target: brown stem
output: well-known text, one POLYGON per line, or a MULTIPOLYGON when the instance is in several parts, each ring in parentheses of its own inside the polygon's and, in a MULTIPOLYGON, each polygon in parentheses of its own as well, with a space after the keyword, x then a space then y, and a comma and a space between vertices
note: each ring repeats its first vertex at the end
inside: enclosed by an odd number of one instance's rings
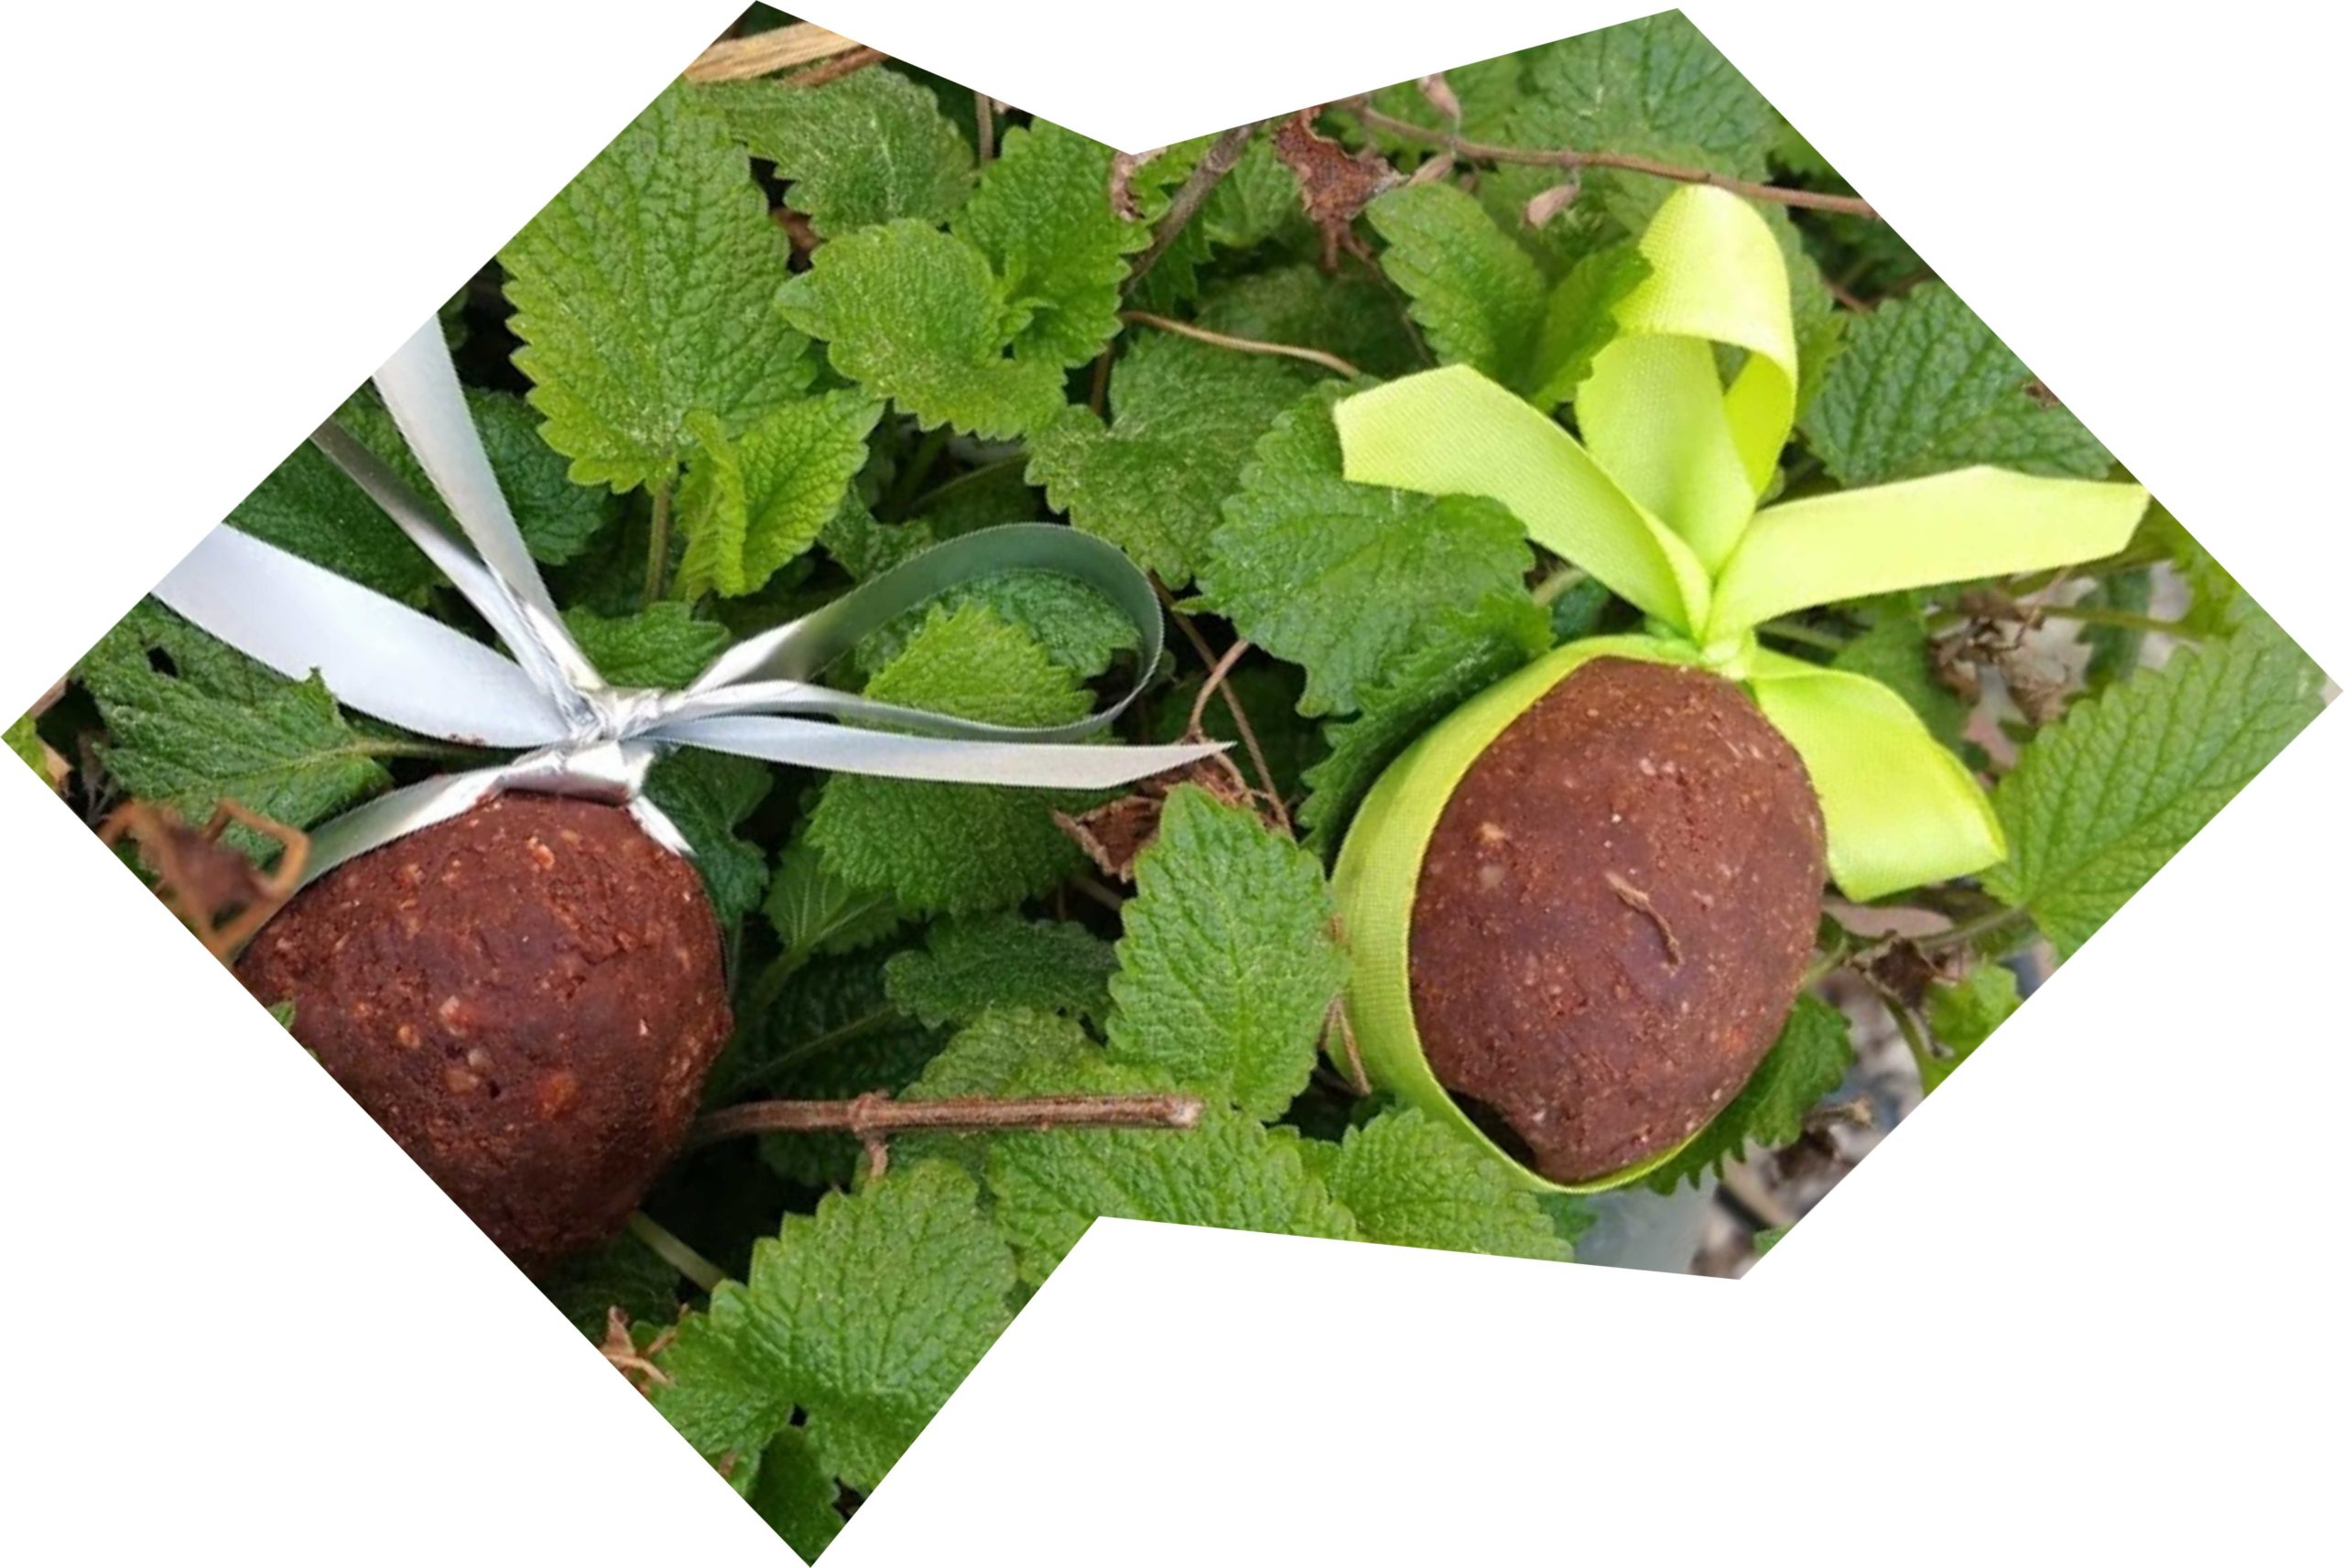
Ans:
POLYGON ((988 94, 980 92, 974 95, 974 112, 976 135, 975 159, 977 167, 982 169, 992 160, 994 142, 993 101, 988 94))
POLYGON ((1353 363, 1325 351, 1225 334, 1145 311, 1125 310, 1120 319, 1128 323, 1144 325, 1232 351, 1286 357, 1317 364, 1351 379, 1358 379, 1363 373, 1353 363))
POLYGON ((791 86, 809 89, 825 85, 886 59, 887 56, 879 50, 860 46, 812 69, 785 77, 785 81, 791 86))
POLYGON ((711 45, 683 71, 686 79, 697 83, 743 80, 837 56, 859 47, 847 38, 809 23, 788 25, 740 38, 726 38, 711 45))
POLYGON ((1187 727, 1190 732, 1200 730, 1204 710, 1212 697, 1222 686, 1233 667, 1253 646, 1248 640, 1239 638, 1212 667, 1194 700, 1187 727))
POLYGON ((1259 125, 1257 121, 1226 130, 1208 147, 1196 167, 1176 192, 1147 246, 1134 261, 1123 285, 1127 293, 1153 268, 1196 214, 1215 186, 1235 167, 1259 125))
POLYGON ((1522 148, 1459 138, 1373 109, 1364 98, 1353 98, 1338 105, 1372 128, 1447 151, 1461 159, 1577 169, 1591 168, 1612 168, 1691 184, 1713 185, 1751 200, 1874 219, 1880 214, 1862 198, 1763 184, 1702 168, 1670 164, 1632 154, 1596 150, 1522 148))
MULTIPOLYGON (((1256 770, 1263 796, 1273 811, 1275 824, 1291 836, 1291 820, 1247 713, 1233 687, 1223 682, 1219 694, 1256 770)), ((1169 591, 1151 577, 1151 581, 1168 615, 1209 669, 1221 662, 1192 621, 1175 607, 1169 591)))
POLYGON ((972 1098, 900 1101, 874 1092, 846 1100, 764 1100, 735 1105, 704 1115, 693 1127, 689 1146, 697 1147, 734 1137, 782 1132, 846 1132, 867 1141, 894 1133, 923 1131, 962 1133, 1010 1130, 1047 1130, 1058 1128, 1127 1128, 1182 1130, 1197 1127, 1206 1107, 1199 1098, 1179 1094, 1069 1095, 1009 1098, 972 1098))

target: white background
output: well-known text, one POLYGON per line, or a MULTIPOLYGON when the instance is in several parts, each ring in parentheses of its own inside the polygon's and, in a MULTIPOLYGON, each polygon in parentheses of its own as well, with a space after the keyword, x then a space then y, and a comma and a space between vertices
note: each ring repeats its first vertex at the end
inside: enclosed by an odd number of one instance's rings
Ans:
MULTIPOLYGON (((2298 1561, 2328 1550, 2337 1368, 2329 1132, 2344 1085, 2331 996, 2344 721, 2325 719, 1742 1285, 1127 1225, 1101 1226, 1056 1277, 841 1540, 837 1563, 1549 1560, 1798 1563, 1878 1552, 1905 1560, 2298 1561)), ((19 1561, 135 1561, 222 1550, 253 1561, 644 1561, 651 1553, 787 1561, 760 1523, 22 769, 0 767, 9 1048, 5 1267, 15 1314, 0 1529, 19 1561)), ((0 710, 17 712, 730 17, 722 4, 15 7, 6 27, 12 613, 0 620, 0 710)), ((2331 670, 2344 669, 2336 444, 2332 54, 2299 8, 1778 3, 1689 7, 1706 30, 2331 670)), ((830 3, 816 18, 1122 145, 1145 145, 1581 29, 1637 9, 1601 5, 1046 6, 995 1, 950 6, 830 3)))

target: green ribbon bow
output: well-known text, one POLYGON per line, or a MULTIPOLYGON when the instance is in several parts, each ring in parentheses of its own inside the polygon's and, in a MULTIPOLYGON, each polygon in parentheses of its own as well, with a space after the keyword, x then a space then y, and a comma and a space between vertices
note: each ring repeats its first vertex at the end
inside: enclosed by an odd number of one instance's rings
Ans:
POLYGON ((1665 201, 1638 246, 1652 271, 1616 309, 1617 336, 1598 354, 1573 400, 1583 445, 1546 415, 1466 365, 1417 373, 1342 401, 1335 409, 1347 480, 1435 494, 1484 495, 1511 508, 1531 536, 1647 613, 1651 633, 1568 645, 1523 674, 1540 691, 1596 652, 1702 666, 1741 682, 1803 758, 1821 804, 1834 881, 1857 901, 1980 871, 2005 857, 2002 829, 1983 789, 1893 690, 1864 676, 1817 667, 1760 647, 1756 629, 1768 619, 1813 606, 1916 587, 2044 569, 2107 556, 2123 548, 2147 506, 2146 492, 2133 484, 2036 477, 1991 466, 1760 507, 1794 422, 1799 384, 1787 274, 1774 234, 1744 200, 1712 187, 1685 187, 1665 201), (1720 375, 1717 343, 1746 351, 1730 385, 1720 375))

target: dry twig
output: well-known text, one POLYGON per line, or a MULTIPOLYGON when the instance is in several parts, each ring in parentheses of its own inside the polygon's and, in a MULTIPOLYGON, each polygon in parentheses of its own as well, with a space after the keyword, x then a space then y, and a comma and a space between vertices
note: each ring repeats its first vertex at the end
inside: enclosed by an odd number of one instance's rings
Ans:
POLYGON ((809 23, 797 23, 739 38, 723 38, 710 46, 684 70, 685 78, 696 83, 743 80, 839 56, 859 48, 852 39, 809 23))

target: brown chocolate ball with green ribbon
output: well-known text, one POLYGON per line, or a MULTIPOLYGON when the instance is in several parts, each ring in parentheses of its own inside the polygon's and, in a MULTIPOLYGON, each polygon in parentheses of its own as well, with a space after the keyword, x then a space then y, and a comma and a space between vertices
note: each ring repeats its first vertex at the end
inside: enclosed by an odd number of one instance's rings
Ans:
POLYGON ((613 1238, 688 1133, 706 1076, 731 1030, 719 926, 694 866, 650 838, 624 808, 550 795, 509 793, 359 857, 319 879, 263 928, 237 962, 238 978, 264 1003, 291 1002, 294 1035, 517 1265, 533 1271, 613 1238))
POLYGON ((1373 791, 1344 847, 1335 882, 1355 953, 1352 1017, 1371 1080, 1470 1129, 1515 1162, 1530 1184, 1586 1192, 1628 1182, 1663 1163, 1731 1102, 1771 1047, 1797 993, 1814 938, 1827 872, 1822 813, 1800 757, 1734 683, 1687 665, 1615 656, 1585 643, 1552 654, 1459 709, 1400 760, 1373 791))

